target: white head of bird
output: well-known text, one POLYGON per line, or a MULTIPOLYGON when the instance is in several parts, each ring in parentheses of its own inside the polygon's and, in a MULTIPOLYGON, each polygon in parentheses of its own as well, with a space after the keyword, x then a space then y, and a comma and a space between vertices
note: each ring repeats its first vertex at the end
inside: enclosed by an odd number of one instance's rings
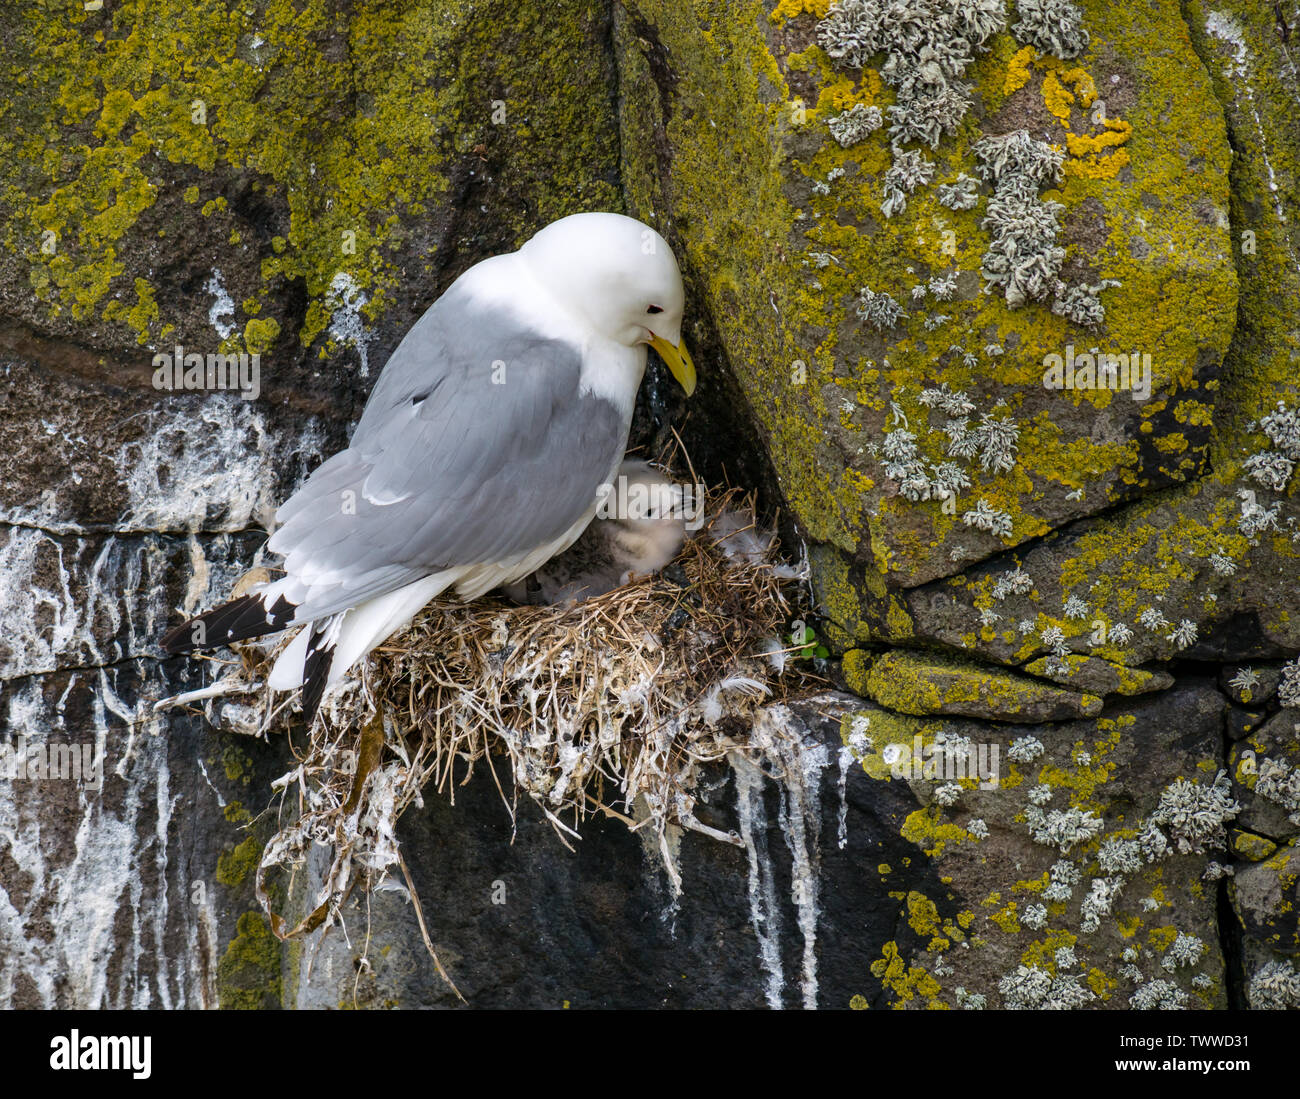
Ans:
POLYGON ((697 384, 695 368, 681 337, 685 295, 678 265, 667 243, 655 230, 630 217, 611 213, 581 213, 558 219, 535 234, 518 253, 536 281, 601 336, 628 347, 652 345, 689 396, 697 384))

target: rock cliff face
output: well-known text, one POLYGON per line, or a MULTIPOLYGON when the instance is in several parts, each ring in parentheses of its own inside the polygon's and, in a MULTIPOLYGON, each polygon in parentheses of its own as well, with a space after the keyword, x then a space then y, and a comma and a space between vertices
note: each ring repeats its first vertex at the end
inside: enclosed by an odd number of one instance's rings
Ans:
MULTIPOLYGON (((253 3, 233 11, 216 1, 65 12, 34 5, 1 17, 0 70, 13 95, 0 107, 0 347, 6 378, 0 422, 0 748, 0 1002, 15 1006, 370 1006, 450 1004, 401 888, 353 904, 349 919, 372 926, 369 955, 337 933, 280 945, 251 896, 273 779, 290 769, 290 749, 152 710, 155 699, 209 681, 210 666, 161 658, 156 639, 178 616, 218 599, 261 552, 260 523, 321 458, 343 443, 384 360, 419 313, 465 267, 577 209, 621 209, 657 225, 683 258, 702 382, 683 431, 702 467, 758 485, 808 552, 837 690, 765 715, 801 732, 802 751, 774 776, 739 758, 705 782, 696 813, 745 845, 681 837, 684 895, 672 901, 655 854, 615 821, 591 829, 571 854, 538 814, 511 826, 489 776, 404 817, 401 839, 436 948, 471 1004, 525 1006, 1298 1007, 1297 837, 1300 832, 1300 516, 1294 467, 1300 456, 1300 9, 1233 0, 1142 5, 986 0, 489 4, 253 3), (257 354, 256 397, 155 388, 155 354, 257 354)), ((636 428, 647 439, 684 411, 651 374, 636 428)))

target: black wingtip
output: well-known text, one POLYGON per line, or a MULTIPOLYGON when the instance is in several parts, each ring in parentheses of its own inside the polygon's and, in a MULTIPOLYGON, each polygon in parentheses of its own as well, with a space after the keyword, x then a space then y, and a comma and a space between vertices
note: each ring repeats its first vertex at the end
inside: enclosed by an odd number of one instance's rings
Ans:
POLYGON ((301 702, 306 723, 311 726, 318 709, 326 687, 334 653, 334 644, 326 645, 321 644, 324 629, 313 627, 304 662, 304 681, 301 694, 301 702))
POLYGON ((161 646, 167 654, 176 655, 200 649, 216 647, 278 631, 291 624, 296 607, 281 595, 268 610, 262 593, 251 593, 230 601, 189 620, 167 632, 161 640, 161 646))
POLYGON ((176 655, 191 651, 196 647, 192 640, 191 627, 197 620, 191 619, 167 632, 161 640, 161 646, 166 653, 176 655))

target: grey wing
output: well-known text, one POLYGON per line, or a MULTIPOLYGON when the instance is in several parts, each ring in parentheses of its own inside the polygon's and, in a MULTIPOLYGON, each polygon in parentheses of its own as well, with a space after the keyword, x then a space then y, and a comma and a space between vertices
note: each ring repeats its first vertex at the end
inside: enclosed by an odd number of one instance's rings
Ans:
POLYGON ((581 355, 578 346, 537 336, 502 315, 460 306, 453 288, 413 327, 385 367, 348 448, 327 460, 277 513, 281 524, 267 546, 284 556, 289 599, 299 607, 294 619, 302 622, 341 610, 443 569, 504 559, 556 540, 587 512, 625 449, 627 425, 611 402, 580 393, 581 355))

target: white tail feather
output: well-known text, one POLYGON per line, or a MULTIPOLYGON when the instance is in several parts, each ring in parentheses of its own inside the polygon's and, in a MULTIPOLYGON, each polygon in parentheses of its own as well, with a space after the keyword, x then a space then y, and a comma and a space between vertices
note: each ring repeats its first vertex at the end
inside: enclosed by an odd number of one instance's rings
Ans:
MULTIPOLYGON (((362 603, 340 615, 322 640, 324 648, 333 648, 327 686, 340 682, 353 665, 394 633, 406 626, 427 603, 454 582, 462 570, 457 569, 435 573, 395 591, 362 603)), ((268 677, 268 686, 277 691, 291 690, 303 685, 308 644, 313 627, 309 624, 304 627, 279 656, 268 677)))

